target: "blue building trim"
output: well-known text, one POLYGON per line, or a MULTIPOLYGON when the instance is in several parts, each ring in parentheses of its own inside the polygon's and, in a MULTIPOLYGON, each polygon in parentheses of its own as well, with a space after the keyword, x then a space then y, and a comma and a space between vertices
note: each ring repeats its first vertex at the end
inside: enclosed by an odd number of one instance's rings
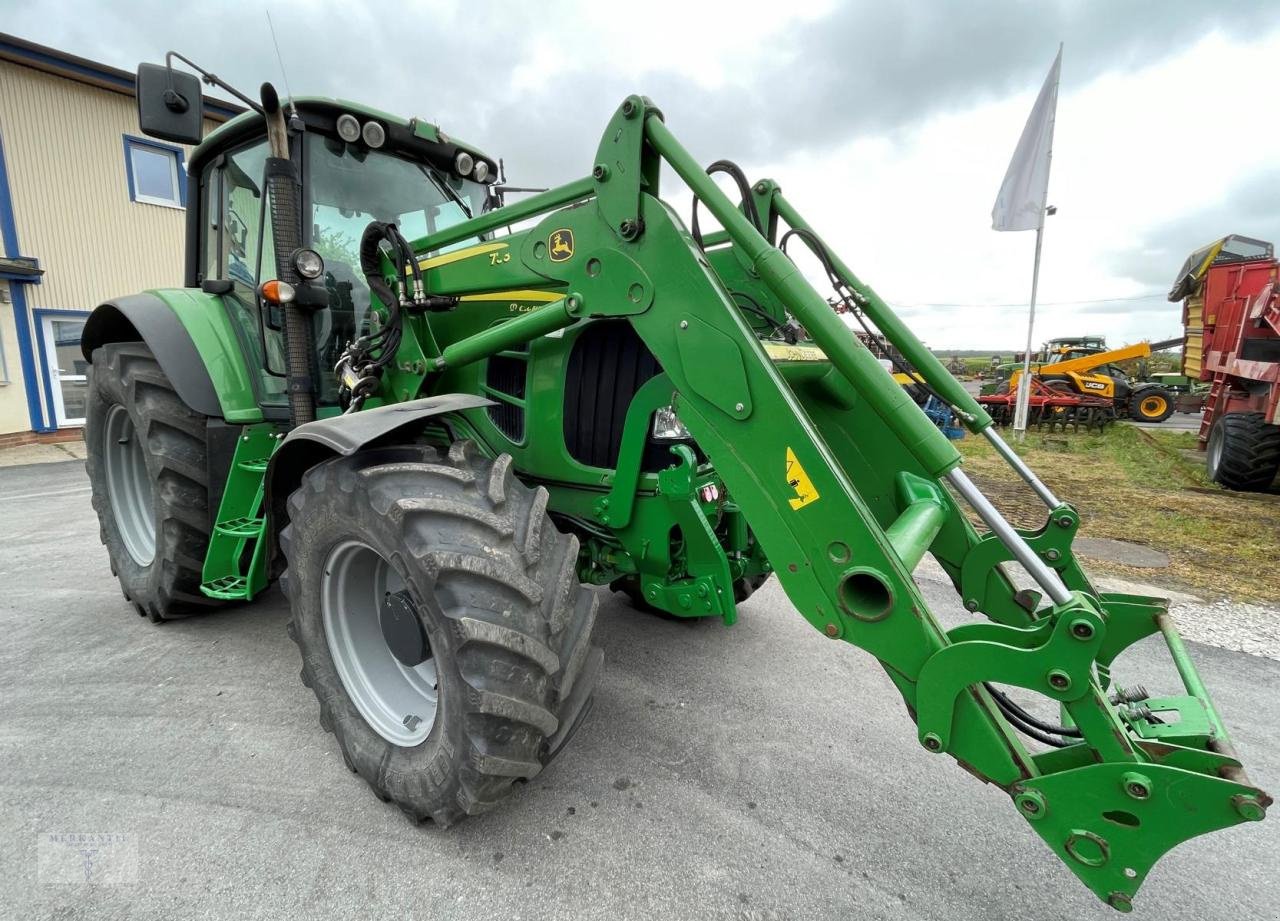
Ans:
MULTIPOLYGON (((48 356, 47 343, 44 339, 43 326, 43 319, 48 316, 64 319, 88 318, 90 311, 78 310, 63 310, 47 308, 34 308, 32 312, 33 321, 40 344, 44 349, 44 354, 48 356)), ((46 431, 52 431, 57 430, 56 406, 52 388, 52 370, 42 376, 42 385, 45 396, 45 404, 49 409, 49 419, 46 431)))
MULTIPOLYGON (((45 421, 38 392, 39 375, 36 368, 24 282, 10 281, 8 286, 14 314, 17 340, 30 421, 33 430, 37 432, 52 431, 45 421)), ((0 130, 0 239, 3 243, 5 255, 12 258, 20 257, 19 242, 3 144, 3 134, 0 130)))
MULTIPOLYGON (((187 203, 187 190, 188 180, 183 149, 179 147, 132 135, 123 134, 124 163, 130 201, 137 202, 130 152, 131 147, 141 147, 172 155, 176 158, 177 172, 176 181, 180 206, 185 208, 187 203)), ((152 202, 142 202, 147 205, 152 202)))
POLYGON ((3 244, 4 256, 11 258, 16 258, 20 257, 16 224, 7 172, 7 168, 4 151, 2 131, 0 133, 0 240, 3 244))

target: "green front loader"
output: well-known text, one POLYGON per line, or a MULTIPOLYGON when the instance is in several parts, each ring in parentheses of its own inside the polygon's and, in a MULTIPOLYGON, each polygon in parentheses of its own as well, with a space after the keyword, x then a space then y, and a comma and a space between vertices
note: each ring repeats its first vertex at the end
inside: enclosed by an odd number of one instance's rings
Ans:
POLYGON ((592 639, 597 585, 625 592, 639 609, 735 622, 743 600, 774 575, 796 611, 824 636, 873 654, 902 694, 925 757, 948 755, 975 777, 1006 792, 1015 811, 1099 898, 1124 911, 1158 857, 1188 838, 1263 816, 1271 798, 1251 784, 1161 599, 1096 591, 1071 550, 1081 520, 998 437, 987 414, 769 180, 750 182, 727 160, 703 170, 646 97, 629 96, 614 113, 582 178, 526 198, 503 184, 498 161, 430 124, 331 99, 277 100, 269 86, 249 111, 200 140, 199 81, 171 69, 143 65, 138 76, 142 128, 169 140, 200 142, 190 157, 186 287, 122 297, 99 306, 86 325, 82 350, 93 363, 86 434, 94 502, 115 572, 136 610, 158 622, 252 599, 278 577, 289 600, 306 682, 350 769, 412 817, 447 824, 494 807, 516 781, 537 775, 582 724, 603 665, 592 639), (901 364, 976 435, 988 439, 1046 508, 1040 529, 1015 530, 964 474, 959 454, 791 261, 802 250, 817 258, 840 306, 890 343, 901 364), (1182 690, 1160 698, 1116 683, 1112 666, 1129 646, 1157 633, 1167 643, 1182 690), (911 575, 928 553, 943 567, 970 617, 948 629, 934 616, 911 575), (686 185, 717 230, 684 223, 658 194, 662 168, 686 185), (725 172, 738 189, 732 198, 711 178, 725 172))

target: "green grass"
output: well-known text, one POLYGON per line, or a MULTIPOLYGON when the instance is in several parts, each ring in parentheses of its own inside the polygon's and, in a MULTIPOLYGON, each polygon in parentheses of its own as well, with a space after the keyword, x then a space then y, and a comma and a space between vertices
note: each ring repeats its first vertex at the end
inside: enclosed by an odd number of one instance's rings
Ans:
MULTIPOLYGON (((1081 536, 1126 540, 1152 547, 1169 555, 1170 567, 1160 570, 1136 568, 1105 560, 1086 560, 1089 569, 1145 581, 1159 581, 1203 596, 1274 602, 1280 595, 1280 496, 1241 494, 1223 490, 1208 481, 1193 433, 1152 430, 1117 424, 1102 433, 1029 434, 1026 443, 1014 447, 1060 498, 1075 505, 1082 515, 1081 536)), ((958 443, 968 472, 1014 522, 1022 527, 1038 527, 1043 521, 1044 509, 983 440, 970 437, 958 443)))

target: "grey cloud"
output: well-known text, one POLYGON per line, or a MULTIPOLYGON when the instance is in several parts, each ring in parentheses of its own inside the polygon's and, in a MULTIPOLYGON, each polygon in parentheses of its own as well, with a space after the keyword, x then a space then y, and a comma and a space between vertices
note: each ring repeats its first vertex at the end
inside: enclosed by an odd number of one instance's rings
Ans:
MULTIPOLYGON (((1218 203, 1210 207, 1161 219, 1158 215, 1149 215, 1147 236, 1115 255, 1111 266, 1116 275, 1129 278, 1155 290, 1168 290, 1185 259, 1198 248, 1231 233, 1239 234, 1280 244, 1280 168, 1272 168, 1232 184, 1230 178, 1207 175, 1185 177, 1188 183, 1226 186, 1225 194, 1218 203)), ((1170 211, 1177 209, 1176 195, 1170 195, 1170 211)))
MULTIPOLYGON (((560 86, 493 111, 487 125, 494 136, 517 145, 527 119, 561 121, 567 150, 593 150, 605 117, 623 96, 638 89, 658 102, 681 138, 705 160, 720 156, 759 162, 868 135, 891 133, 932 114, 1039 87, 1060 39, 1067 45, 1063 76, 1068 85, 1082 85, 1107 72, 1146 66, 1179 52, 1214 30, 1256 37, 1280 26, 1280 6, 1252 1, 1247 10, 1233 5, 1230 14, 1201 2, 1166 2, 1154 15, 1151 6, 1098 1, 1052 4, 1002 0, 988 3, 845 4, 825 18, 761 40, 761 46, 744 50, 738 85, 707 90, 673 74, 649 73, 638 80, 632 75, 579 73, 573 110, 566 120, 560 86)), ((539 178, 566 175, 548 172, 553 162, 538 150, 527 164, 539 178)))
MULTIPOLYGON (((1087 304, 1072 308, 1073 313, 1084 315, 1120 316, 1150 313, 1167 313, 1171 308, 1169 303, 1162 295, 1153 298, 1129 302, 1107 302, 1087 304)), ((1176 268, 1169 273, 1171 278, 1176 268)))
MULTIPOLYGON (((272 4, 294 91, 359 99, 396 112, 421 115, 505 158, 515 180, 545 185, 585 174, 606 120, 623 97, 638 90, 655 99, 685 142, 703 159, 725 156, 756 163, 866 135, 892 133, 928 115, 1038 87, 1059 40, 1067 42, 1063 81, 1077 87, 1106 72, 1143 66, 1180 51, 1213 30, 1256 37, 1280 26, 1280 6, 1258 0, 1232 5, 1229 10, 1190 0, 1172 0, 1158 5, 1110 2, 1038 3, 998 0, 986 3, 847 3, 822 18, 772 35, 762 31, 757 45, 743 48, 728 86, 709 91, 672 72, 621 73, 602 68, 598 49, 585 49, 569 3, 469 5, 413 13, 408 7, 272 4), (551 48, 582 64, 531 92, 511 88, 513 71, 532 62, 537 48, 551 48)), ((190 5, 175 19, 171 3, 147 0, 114 13, 80 0, 21 4, 5 20, 30 24, 23 36, 127 68, 173 47, 250 89, 278 72, 260 6, 245 5, 239 18, 218 5, 190 5)))

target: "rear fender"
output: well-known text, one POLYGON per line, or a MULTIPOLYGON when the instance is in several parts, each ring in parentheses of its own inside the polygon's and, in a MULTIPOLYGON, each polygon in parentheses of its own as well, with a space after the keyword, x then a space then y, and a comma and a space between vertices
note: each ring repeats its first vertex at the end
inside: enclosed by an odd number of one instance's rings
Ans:
POLYGON ((82 335, 81 348, 86 360, 92 362, 93 351, 103 345, 118 342, 145 341, 185 405, 197 412, 233 423, 255 423, 263 418, 254 393, 253 381, 228 314, 220 297, 195 289, 168 289, 115 298, 97 307, 87 319, 82 335))

